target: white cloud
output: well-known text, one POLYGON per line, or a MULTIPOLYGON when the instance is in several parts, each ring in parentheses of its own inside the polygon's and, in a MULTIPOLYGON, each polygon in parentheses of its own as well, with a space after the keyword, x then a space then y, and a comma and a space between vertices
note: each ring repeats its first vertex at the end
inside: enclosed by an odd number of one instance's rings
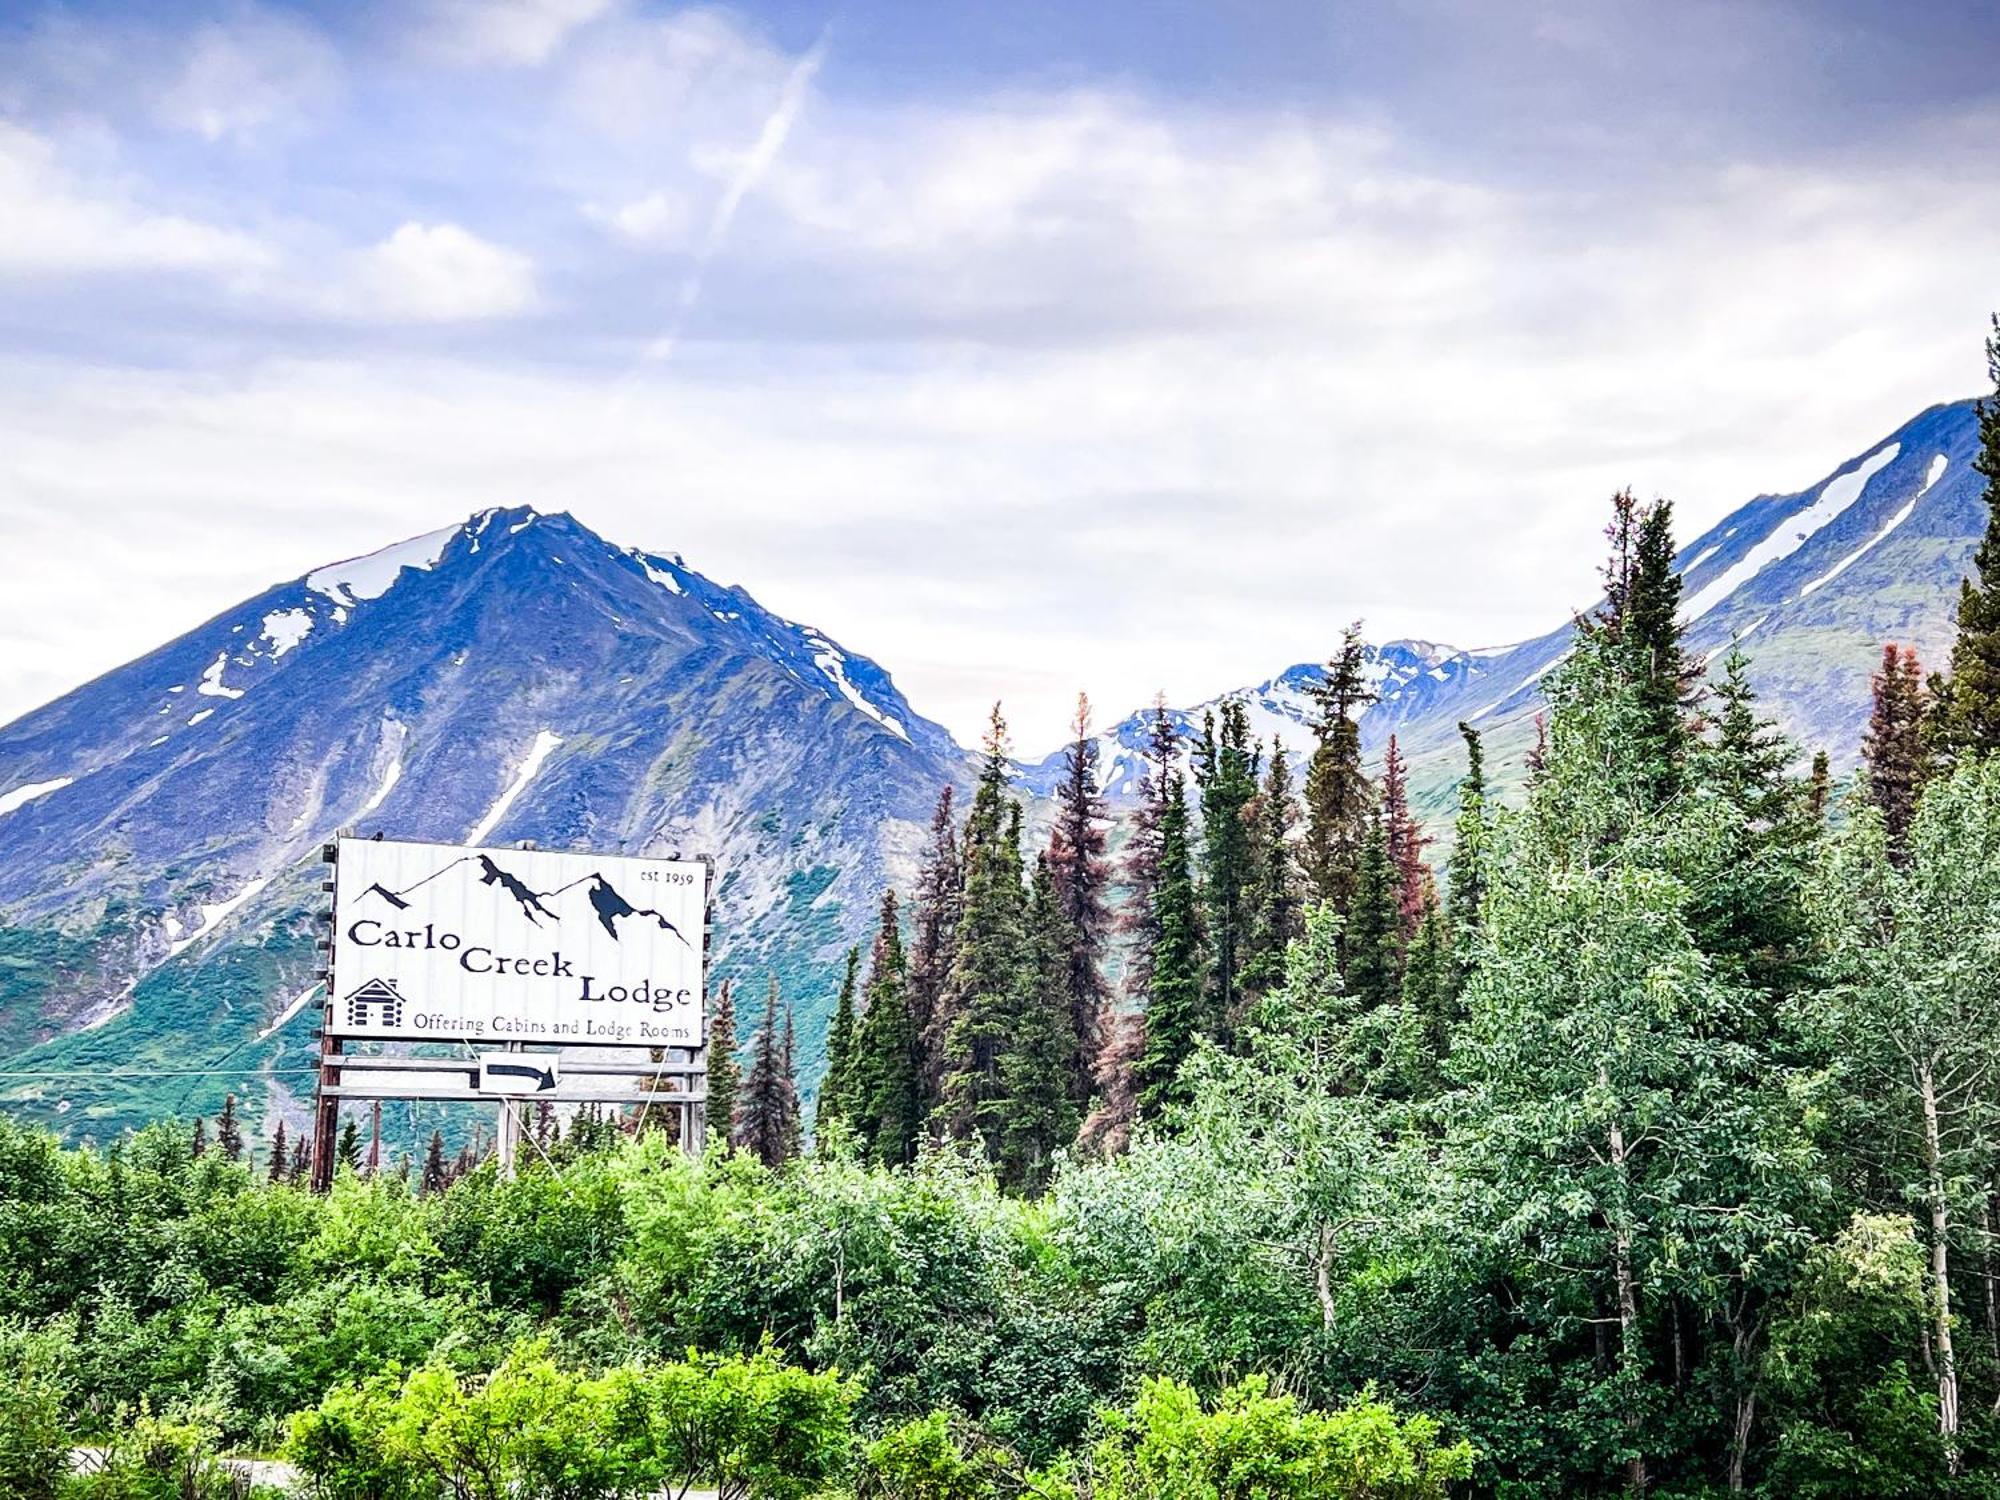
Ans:
POLYGON ((519 252, 484 240, 455 224, 426 224, 412 221, 402 225, 383 241, 356 255, 348 282, 335 297, 334 309, 362 320, 441 322, 507 318, 522 314, 536 303, 533 261, 519 252))
POLYGON ((799 60, 747 31, 722 13, 690 8, 659 17, 618 16, 583 33, 565 64, 562 89, 563 109, 570 118, 611 139, 639 147, 647 160, 662 144, 683 155, 690 139, 743 140, 746 125, 752 133, 782 95, 799 60))
POLYGON ((340 65, 334 49, 316 30, 294 19, 249 9, 229 23, 209 23, 194 30, 182 66, 159 92, 153 112, 160 123, 194 132, 209 141, 258 139, 274 130, 292 131, 328 107, 340 90, 340 65))
POLYGON ((43 276, 129 270, 159 270, 240 273, 264 267, 273 260, 269 249, 251 236, 143 207, 124 186, 86 184, 64 169, 51 142, 27 130, 0 121, 0 225, 0 274, 11 272, 43 276))
POLYGON ((422 34, 429 51, 461 65, 537 66, 549 60, 576 31, 612 11, 618 0, 434 0, 422 34))
POLYGON ((684 197, 676 193, 654 191, 615 205, 590 204, 585 207, 585 216, 631 244, 658 249, 680 249, 689 246, 693 215, 684 197))

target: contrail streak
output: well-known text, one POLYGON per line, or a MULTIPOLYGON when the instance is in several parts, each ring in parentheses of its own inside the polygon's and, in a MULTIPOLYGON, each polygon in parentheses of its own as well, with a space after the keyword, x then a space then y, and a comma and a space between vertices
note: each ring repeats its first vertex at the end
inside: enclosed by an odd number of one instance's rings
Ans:
POLYGON ((830 34, 830 24, 790 69, 775 106, 765 120, 757 138, 718 201, 705 234, 679 292, 674 316, 666 331, 648 345, 642 358, 656 364, 670 358, 687 319, 700 297, 707 268, 723 246, 742 202, 766 175, 784 145, 806 101, 808 91, 825 58, 830 34))

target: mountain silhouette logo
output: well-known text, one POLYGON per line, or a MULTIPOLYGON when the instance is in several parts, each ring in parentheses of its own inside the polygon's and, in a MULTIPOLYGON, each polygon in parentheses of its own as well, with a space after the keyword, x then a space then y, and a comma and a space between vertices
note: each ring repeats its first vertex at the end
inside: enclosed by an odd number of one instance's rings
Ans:
POLYGON ((593 917, 614 941, 621 940, 620 921, 650 918, 659 930, 673 934, 685 947, 693 947, 689 939, 669 918, 655 908, 635 906, 601 871, 593 871, 551 891, 536 892, 519 877, 501 867, 489 853, 475 852, 464 854, 400 891, 390 889, 375 881, 362 892, 362 898, 376 897, 399 911, 411 910, 413 894, 449 871, 469 862, 476 864, 480 884, 498 888, 515 902, 525 920, 538 927, 547 922, 559 925, 564 918, 550 903, 580 887, 585 887, 593 917))
POLYGON ((405 1000, 392 982, 378 978, 366 981, 346 997, 348 1025, 356 1026, 374 1024, 394 1028, 402 1027, 405 1000))

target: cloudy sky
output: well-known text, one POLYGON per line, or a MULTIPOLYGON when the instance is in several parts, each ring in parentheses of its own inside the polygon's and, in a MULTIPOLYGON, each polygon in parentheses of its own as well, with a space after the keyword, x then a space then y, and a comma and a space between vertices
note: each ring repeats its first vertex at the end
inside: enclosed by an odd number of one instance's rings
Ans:
POLYGON ((1687 535, 1758 492, 1800 490, 1925 405, 1979 390, 1984 316, 2000 299, 2000 11, 1984 0, 1011 0, 854 0, 688 9, 650 0, 354 0, 330 5, 11 2, 0 9, 0 712, 3 721, 283 578, 497 503, 569 510, 613 540, 669 551, 887 664, 917 706, 969 740, 997 694, 1028 751, 1054 743, 1078 687, 1118 714, 1162 691, 1189 701, 1325 654, 1342 625, 1481 646, 1540 632, 1590 597, 1602 498, 1622 484, 1676 499, 1687 535))

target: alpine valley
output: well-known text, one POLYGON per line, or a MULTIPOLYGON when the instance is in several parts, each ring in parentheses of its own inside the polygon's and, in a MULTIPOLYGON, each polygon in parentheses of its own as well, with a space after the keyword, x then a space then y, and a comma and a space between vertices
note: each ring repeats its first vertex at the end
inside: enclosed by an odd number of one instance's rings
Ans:
MULTIPOLYGON (((969 778, 971 755, 907 702, 883 667, 689 568, 679 557, 613 545, 567 516, 504 508, 279 585, 0 730, 0 1070, 0 1098, 79 1137, 218 1103, 225 1087, 296 1123, 310 1082, 322 843, 339 829, 411 839, 715 856, 714 976, 738 979, 743 1030, 757 1022, 767 972, 798 1006, 801 1074, 817 1077, 841 953, 868 928, 881 887, 906 881, 940 787, 969 778), (235 1082, 194 1070, 241 1066, 235 1082)), ((1957 589, 1985 520, 1972 401, 1932 407, 1803 491, 1751 500, 1680 551, 1691 647, 1712 656, 1741 640, 1766 703, 1799 742, 1853 765, 1881 644, 1897 640, 1937 663, 1950 643, 1957 589)), ((1537 682, 1567 651, 1568 623, 1535 640, 1477 651, 1403 640, 1369 647, 1379 697, 1362 719, 1363 743, 1378 751, 1393 732, 1411 759, 1418 806, 1441 812, 1460 768, 1459 722, 1483 729, 1499 777, 1518 777, 1538 709, 1537 682)), ((1307 662, 1244 690, 1254 730, 1299 754, 1311 745, 1307 662)), ((1149 709, 1103 731, 1100 778, 1117 808, 1135 788, 1149 709)), ((1046 794, 1062 766, 1060 753, 1018 768, 1024 794, 1046 794)), ((1169 711, 1181 728, 1198 728, 1206 703, 1169 711)))

